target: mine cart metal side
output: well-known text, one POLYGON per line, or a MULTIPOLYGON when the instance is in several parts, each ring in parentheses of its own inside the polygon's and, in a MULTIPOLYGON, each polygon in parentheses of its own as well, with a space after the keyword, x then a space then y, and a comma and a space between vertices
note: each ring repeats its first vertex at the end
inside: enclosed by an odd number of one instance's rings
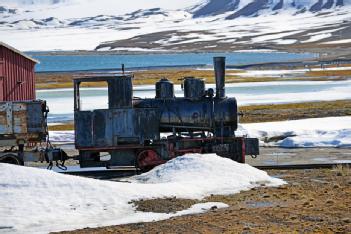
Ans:
POLYGON ((18 102, 0 102, 0 146, 5 146, 12 142, 10 145, 15 145, 20 142, 25 143, 23 144, 40 142, 46 139, 46 137, 48 134, 47 128, 46 111, 46 101, 20 101, 18 102))
POLYGON ((48 109, 45 101, 37 100, 32 101, 0 102, 0 162, 3 162, 22 165, 26 162, 32 162, 45 161, 49 162, 55 161, 64 160, 68 157, 62 150, 54 148, 48 145, 48 136, 47 119, 48 109))

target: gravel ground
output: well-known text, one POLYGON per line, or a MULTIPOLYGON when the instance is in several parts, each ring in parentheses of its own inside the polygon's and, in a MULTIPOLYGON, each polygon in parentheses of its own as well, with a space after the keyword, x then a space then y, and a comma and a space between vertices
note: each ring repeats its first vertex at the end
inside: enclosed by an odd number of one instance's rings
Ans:
MULTIPOLYGON (((209 213, 179 217, 168 220, 148 223, 142 223, 91 229, 85 229, 67 233, 194 233, 351 233, 351 169, 338 167, 331 170, 324 169, 318 170, 297 170, 293 171, 273 170, 268 172, 273 176, 283 178, 288 184, 278 188, 270 188, 260 187, 229 196, 210 196, 204 200, 209 201, 224 202, 231 207, 217 210, 215 206, 209 213)), ((163 199, 136 201, 137 210, 168 213, 187 208, 200 201, 184 200, 173 198, 163 199)))

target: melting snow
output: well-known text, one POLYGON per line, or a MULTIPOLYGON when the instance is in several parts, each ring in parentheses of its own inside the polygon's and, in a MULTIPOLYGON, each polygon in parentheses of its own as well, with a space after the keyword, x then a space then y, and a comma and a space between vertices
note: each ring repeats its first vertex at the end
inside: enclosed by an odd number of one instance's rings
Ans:
POLYGON ((351 43, 351 39, 346 39, 342 40, 338 40, 321 43, 324 44, 338 44, 351 43))
POLYGON ((253 77, 251 76, 260 77, 273 77, 290 76, 294 76, 302 74, 305 74, 306 72, 315 71, 332 71, 347 70, 351 70, 351 67, 347 67, 341 66, 337 67, 333 67, 317 68, 312 66, 312 67, 307 68, 303 69, 291 69, 283 70, 285 69, 277 70, 246 70, 245 72, 235 73, 229 73, 228 75, 240 76, 245 77, 253 77))
POLYGON ((0 227, 2 232, 17 233, 44 233, 82 228, 161 220, 180 215, 205 212, 213 206, 224 209, 228 205, 221 203, 202 203, 191 207, 190 209, 171 214, 137 212, 130 202, 132 200, 171 197, 194 199, 200 199, 211 194, 232 194, 258 186, 263 183, 269 186, 278 186, 284 184, 283 180, 271 177, 266 173, 250 166, 237 163, 231 160, 213 155, 202 155, 192 154, 174 159, 165 164, 158 167, 148 173, 130 178, 129 183, 104 181, 59 174, 54 172, 41 169, 22 167, 4 164, 0 164, 0 227))
POLYGON ((260 138, 262 144, 268 146, 277 146, 290 148, 301 147, 351 147, 351 116, 345 117, 338 117, 316 118, 299 120, 275 122, 244 124, 242 126, 241 133, 247 134, 252 137, 260 138), (275 142, 263 143, 268 139, 274 137, 285 138, 275 142))
POLYGON ((302 41, 300 42, 305 43, 309 43, 319 41, 323 39, 325 39, 333 36, 332 35, 331 33, 325 33, 323 34, 319 34, 311 36, 308 40, 302 41))

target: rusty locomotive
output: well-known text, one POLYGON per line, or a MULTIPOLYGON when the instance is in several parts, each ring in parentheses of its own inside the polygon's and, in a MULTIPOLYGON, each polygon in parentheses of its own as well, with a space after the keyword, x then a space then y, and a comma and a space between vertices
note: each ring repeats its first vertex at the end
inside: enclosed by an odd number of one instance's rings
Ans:
MULTIPOLYGON (((142 170, 148 170, 175 157, 190 153, 198 153, 202 154, 215 153, 220 156, 230 158, 238 162, 245 163, 245 155, 259 155, 258 139, 244 137, 235 135, 238 125, 238 109, 236 99, 225 97, 225 57, 214 57, 214 63, 216 89, 206 89, 204 80, 192 77, 184 77, 182 85, 184 92, 184 97, 176 97, 173 83, 164 78, 155 84, 156 91, 155 98, 138 98, 133 95, 132 74, 95 74, 74 79, 74 104, 75 146, 80 155, 73 157, 79 161, 81 167, 105 167, 113 169, 132 168, 138 168, 142 170), (108 89, 108 109, 83 110, 81 104, 80 86, 85 82, 106 82, 108 89)), ((19 113, 27 121, 16 124, 25 128, 11 127, 12 131, 1 133, 1 122, 8 124, 17 118, 14 114, 10 119, 8 113, 16 113, 5 103, 8 108, 3 110, 4 116, 1 121, 1 105, 0 109, 0 147, 7 145, 9 140, 13 141, 11 149, 0 152, 0 161, 21 164, 25 161, 47 161, 52 165, 53 161, 64 161, 69 158, 63 150, 54 148, 49 143, 43 148, 37 147, 30 151, 23 150, 32 143, 45 142, 48 138, 46 118, 48 111, 44 101, 32 101, 24 103, 18 103, 19 113)))
POLYGON ((204 80, 192 77, 184 77, 183 82, 184 97, 175 97, 173 83, 164 78, 156 83, 156 93, 155 98, 143 99, 133 97, 132 75, 88 77, 74 79, 74 86, 75 140, 76 147, 79 151, 79 159, 81 167, 88 167, 105 166, 109 168, 136 166, 144 171, 175 157, 189 153, 215 153, 220 156, 227 157, 239 162, 245 162, 245 155, 259 155, 258 139, 241 137, 236 137, 235 132, 238 126, 238 109, 236 99, 225 97, 225 57, 215 57, 214 62, 216 86, 216 92, 211 88, 206 90, 204 80), (84 82, 107 82, 108 90, 109 109, 87 111, 82 111, 80 104, 80 84, 84 82))

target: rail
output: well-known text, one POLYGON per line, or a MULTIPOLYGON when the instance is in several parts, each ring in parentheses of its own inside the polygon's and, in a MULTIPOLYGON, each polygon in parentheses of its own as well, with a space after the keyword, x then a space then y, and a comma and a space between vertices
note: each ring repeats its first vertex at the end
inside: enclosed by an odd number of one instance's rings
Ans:
MULTIPOLYGON (((63 171, 59 173, 65 174, 92 178, 106 180, 116 179, 129 176, 135 175, 139 173, 140 171, 130 167, 128 171, 126 167, 121 169, 117 169, 92 171, 76 171, 72 172, 68 171, 63 171)), ((330 163, 326 164, 306 164, 284 165, 268 165, 252 166, 261 170, 294 170, 315 169, 330 169, 334 168, 338 166, 346 167, 350 167, 351 163, 330 163)))

